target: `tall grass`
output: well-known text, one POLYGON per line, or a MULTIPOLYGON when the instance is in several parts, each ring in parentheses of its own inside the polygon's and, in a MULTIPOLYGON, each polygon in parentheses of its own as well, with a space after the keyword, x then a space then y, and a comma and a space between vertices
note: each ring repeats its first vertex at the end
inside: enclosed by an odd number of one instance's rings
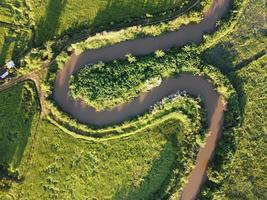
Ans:
POLYGON ((20 166, 21 162, 25 155, 25 149, 28 144, 31 137, 32 132, 32 128, 35 126, 34 117, 39 107, 39 105, 32 82, 24 82, 13 88, 5 90, 0 93, 0 153, 0 169, 1 173, 0 178, 0 190, 8 188, 13 180, 18 180, 19 174, 20 174, 17 170, 20 166))

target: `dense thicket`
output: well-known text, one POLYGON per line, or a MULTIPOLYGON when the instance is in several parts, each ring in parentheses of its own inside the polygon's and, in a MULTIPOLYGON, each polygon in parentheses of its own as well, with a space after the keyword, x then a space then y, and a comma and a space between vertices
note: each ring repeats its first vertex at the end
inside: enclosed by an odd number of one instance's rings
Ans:
POLYGON ((164 56, 151 55, 136 59, 132 56, 128 56, 128 59, 116 61, 109 63, 100 63, 82 68, 79 72, 72 77, 70 83, 71 94, 75 99, 79 98, 85 100, 88 104, 93 106, 98 109, 110 108, 111 107, 126 102, 139 95, 141 91, 146 91, 160 84, 162 79, 178 74, 184 71, 189 71, 195 67, 195 71, 200 71, 202 65, 198 56, 197 48, 188 46, 178 53, 174 51, 162 55, 164 56))
POLYGON ((126 60, 113 62, 108 64, 101 63, 86 67, 82 69, 74 76, 72 76, 70 84, 71 93, 74 98, 79 98, 84 100, 89 104, 99 109, 108 108, 130 100, 139 95, 141 91, 145 91, 158 85, 161 83, 161 79, 178 71, 179 69, 176 64, 176 58, 172 55, 169 54, 164 56, 164 58, 157 58, 152 55, 138 60, 139 61, 134 62, 126 60))

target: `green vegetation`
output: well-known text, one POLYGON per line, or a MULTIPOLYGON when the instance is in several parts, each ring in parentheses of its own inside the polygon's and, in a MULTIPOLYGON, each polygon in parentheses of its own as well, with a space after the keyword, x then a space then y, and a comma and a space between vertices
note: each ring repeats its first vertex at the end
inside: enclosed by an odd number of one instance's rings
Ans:
MULTIPOLYGON (((70 37, 75 33, 76 37, 86 32, 85 29, 90 29, 90 34, 93 29, 102 29, 109 27, 113 27, 117 24, 124 25, 134 22, 145 23, 179 14, 196 2, 195 0, 183 1, 163 1, 155 0, 149 1, 139 0, 134 2, 127 0, 120 1, 106 0, 103 1, 99 0, 95 1, 91 0, 85 2, 81 0, 77 1, 57 0, 19 0, 15 1, 11 0, 4 0, 0 2, 0 65, 2 65, 8 60, 12 58, 19 62, 19 60, 30 48, 42 45, 46 42, 68 33, 70 37)), ((60 45, 66 44, 66 36, 60 45)))
POLYGON ((9 187, 9 181, 4 179, 8 177, 14 178, 14 174, 16 169, 20 165, 21 161, 24 156, 24 150, 28 143, 28 141, 31 136, 31 132, 34 128, 34 118, 36 110, 39 106, 33 86, 33 82, 27 82, 19 85, 13 88, 4 91, 0 93, 0 119, 1 117, 0 126, 0 169, 1 173, 0 178, 0 190, 3 186, 3 188, 9 187))
POLYGON ((43 42, 51 38, 56 35, 60 35, 65 32, 71 32, 86 28, 105 26, 105 28, 112 26, 114 27, 118 23, 128 24, 137 18, 153 18, 154 13, 157 17, 161 13, 163 18, 175 11, 179 13, 194 2, 194 0, 184 1, 180 0, 176 1, 166 1, 154 0, 150 1, 138 0, 134 2, 127 0, 120 1, 108 0, 103 1, 99 0, 94 1, 90 0, 85 2, 81 0, 71 1, 67 2, 66 0, 46 0, 42 1, 33 1, 32 5, 34 12, 35 20, 38 22, 36 31, 37 37, 37 42, 43 42))
POLYGON ((150 55, 140 58, 133 62, 129 62, 129 58, 125 60, 114 61, 111 63, 100 63, 82 68, 76 75, 72 76, 70 83, 71 95, 76 99, 83 99, 90 105, 99 110, 112 107, 119 104, 129 101, 136 97, 142 92, 146 91, 160 84, 162 79, 172 76, 178 75, 182 73, 192 73, 202 75, 204 75, 213 82, 219 93, 221 93, 227 100, 233 92, 229 82, 217 71, 211 66, 206 65, 202 63, 199 54, 198 48, 194 46, 187 46, 178 51, 174 49, 171 51, 166 53, 162 58, 155 55, 150 55))
MULTIPOLYGON (((181 121, 179 117, 180 113, 175 113, 171 107, 171 100, 164 104, 174 114, 166 120, 140 130, 130 137, 125 137, 107 141, 96 142, 92 141, 80 140, 65 133, 45 120, 41 119, 35 126, 31 128, 30 132, 36 131, 35 135, 29 135, 30 145, 27 145, 22 159, 20 165, 16 166, 24 178, 19 183, 13 182, 11 188, 6 192, 0 192, 0 197, 4 199, 8 195, 22 199, 79 199, 85 197, 95 198, 132 199, 163 197, 168 197, 174 192, 181 190, 193 166, 198 148, 203 142, 203 135, 199 134, 200 122, 201 117, 198 108, 192 105, 191 109, 183 103, 180 102, 180 112, 184 110, 188 113, 188 117, 181 121)), ((16 88, 6 91, 0 93, 1 96, 10 96, 11 92, 13 99, 21 99, 17 97, 17 90, 25 87, 25 91, 33 91, 29 86, 21 85, 16 88)), ((180 99, 190 102, 194 101, 185 97, 177 97, 178 103, 180 99)), ((32 107, 28 107, 28 110, 33 110, 37 106, 32 103, 32 107)), ((12 107, 10 111, 15 113, 16 108, 12 107)))
POLYGON ((231 74, 232 81, 235 83, 240 95, 240 103, 243 108, 242 125, 225 133, 217 152, 215 162, 209 170, 209 180, 204 191, 202 192, 203 198, 210 199, 266 199, 267 191, 265 186, 266 178, 266 143, 267 117, 266 110, 267 100, 266 96, 267 72, 266 74, 267 55, 258 60, 253 62, 239 71, 231 74))
MULTIPOLYGON (((184 96, 164 100, 144 115, 118 125, 99 129, 81 124, 62 112, 50 101, 46 102, 50 114, 45 119, 39 117, 39 105, 32 82, 27 82, 0 92, 0 199, 82 199, 86 197, 90 199, 167 199, 175 193, 179 195, 195 162, 198 149, 204 143, 205 117, 200 107, 201 101, 184 96)), ((164 78, 187 72, 206 76, 214 85, 216 90, 223 96, 229 107, 225 115, 224 132, 213 162, 208 171, 208 179, 201 193, 200 199, 267 199, 266 182, 266 155, 267 110, 266 88, 267 82, 266 29, 264 0, 234 0, 233 13, 224 20, 218 32, 211 36, 205 36, 204 42, 200 47, 190 46, 165 52, 159 50, 154 54, 139 58, 128 54, 127 59, 104 64, 100 63, 81 69, 71 80, 72 97, 83 99, 99 110, 125 102, 135 97, 142 91, 146 91, 158 84, 164 78)), ((12 57, 20 58, 29 47, 46 42, 44 49, 35 49, 23 59, 23 65, 28 66, 20 72, 26 74, 51 59, 55 53, 55 43, 47 41, 66 33, 71 37, 85 28, 102 29, 131 23, 139 15, 142 22, 149 22, 181 12, 195 1, 188 1, 181 7, 181 1, 128 1, 93 1, 33 0, 5 0, 0 3, 0 65, 12 57)), ((199 20, 201 15, 193 15, 190 19, 189 14, 165 24, 147 26, 135 26, 116 32, 101 33, 73 45, 57 57, 56 64, 51 66, 42 87, 48 99, 51 100, 55 74, 65 63, 72 48, 80 51, 104 46, 146 35, 158 35, 191 20, 199 20)), ((61 45, 67 41, 63 37, 61 45)))
MULTIPOLYGON (((96 69, 99 66, 104 68, 101 73, 93 74, 90 78, 84 77, 85 82, 93 80, 95 84, 92 84, 95 94, 99 94, 103 96, 96 96, 100 99, 99 101, 93 100, 88 101, 89 104, 100 110, 107 107, 111 107, 120 103, 124 103, 132 98, 137 96, 142 91, 149 89, 142 81, 150 81, 150 82, 183 73, 191 73, 199 75, 203 75, 213 83, 215 88, 222 96, 224 101, 229 103, 229 107, 225 121, 227 121, 228 127, 232 127, 238 122, 239 116, 239 110, 237 97, 236 93, 228 79, 212 66, 202 63, 200 59, 198 49, 194 46, 186 46, 181 50, 173 49, 173 51, 168 52, 163 56, 165 57, 157 58, 153 55, 146 56, 138 59, 136 62, 132 63, 126 60, 115 61, 115 63, 105 64, 106 65, 100 64, 95 65, 96 69), (149 72, 147 75, 151 79, 146 79, 143 77, 144 69, 149 72), (126 82, 120 81, 127 73, 127 79, 122 79, 126 82), (132 70, 139 66, 140 71, 132 70), (106 93, 106 89, 112 91, 112 93, 106 93), (118 74, 118 76, 114 76, 114 74, 118 74)), ((54 65, 50 67, 50 71, 43 87, 46 91, 49 102, 47 105, 51 122, 83 135, 98 137, 103 137, 120 134, 122 130, 132 131, 132 127, 137 128, 141 128, 146 124, 150 124, 154 119, 158 119, 158 116, 163 116, 161 113, 169 114, 164 111, 154 115, 146 115, 135 123, 126 121, 122 126, 105 128, 104 130, 100 129, 92 129, 92 126, 86 126, 81 124, 67 115, 59 109, 53 100, 52 93, 56 69, 54 65)), ((180 108, 180 104, 173 103, 174 107, 180 108)), ((58 65, 62 65, 62 59, 59 59, 58 65)), ((81 97, 85 102, 87 97, 81 97)), ((86 69, 90 71, 91 66, 86 69)), ((187 115, 187 111, 183 113, 187 115)))
POLYGON ((249 1, 245 1, 243 5, 247 5, 245 9, 240 17, 238 22, 231 32, 231 33, 220 39, 216 41, 216 42, 212 47, 207 49, 203 55, 203 59, 219 68, 225 72, 229 72, 232 70, 238 69, 250 61, 261 55, 264 50, 266 50, 266 45, 267 41, 266 32, 267 24, 265 19, 266 11, 262 5, 264 5, 264 0, 255 1, 251 0, 249 1))
POLYGON ((246 9, 231 33, 217 41, 217 43, 205 51, 203 57, 207 62, 211 63, 224 71, 238 92, 239 98, 239 104, 241 111, 241 123, 238 127, 225 131, 215 156, 215 161, 211 166, 209 170, 209 179, 201 195, 203 199, 266 199, 267 195, 266 184, 266 140, 265 142, 267 126, 266 121, 267 121, 266 108, 267 103, 266 94, 267 94, 266 87, 267 81, 266 66, 267 62, 266 49, 267 40, 266 39, 266 22, 265 18, 266 14, 263 1, 250 0, 247 3, 246 9))

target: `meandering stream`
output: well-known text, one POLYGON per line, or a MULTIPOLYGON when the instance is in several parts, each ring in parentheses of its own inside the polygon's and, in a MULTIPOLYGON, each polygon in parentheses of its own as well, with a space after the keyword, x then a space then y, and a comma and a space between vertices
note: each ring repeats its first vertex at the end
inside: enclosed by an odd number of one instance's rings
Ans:
POLYGON ((181 199, 195 199, 200 189, 203 182, 206 178, 206 171, 208 163, 211 159, 216 146, 216 142, 220 136, 223 122, 223 116, 224 106, 219 95, 213 88, 212 84, 207 81, 204 77, 198 76, 194 76, 190 74, 183 74, 175 78, 171 78, 164 80, 160 86, 154 88, 146 93, 142 94, 131 102, 120 105, 114 108, 98 112, 93 108, 89 106, 81 100, 74 100, 69 94, 69 82, 71 75, 87 64, 96 63, 100 61, 107 62, 116 59, 123 58, 126 54, 130 53, 137 56, 145 55, 153 52, 158 49, 167 50, 173 47, 178 47, 190 42, 200 43, 204 34, 214 31, 216 23, 226 12, 232 0, 214 0, 210 8, 202 21, 198 24, 190 24, 182 27, 177 31, 168 33, 158 37, 152 37, 142 38, 130 41, 122 42, 115 45, 98 49, 86 51, 78 56, 73 54, 63 69, 58 72, 55 84, 54 95, 55 100, 62 110, 69 114, 80 122, 90 124, 102 126, 121 122, 133 117, 144 113, 155 103, 164 97, 174 93, 178 90, 185 90, 189 93, 195 96, 200 96, 204 101, 205 109, 207 110, 210 135, 208 137, 205 146, 200 149, 197 157, 196 166, 190 174, 189 181, 183 190, 181 199))

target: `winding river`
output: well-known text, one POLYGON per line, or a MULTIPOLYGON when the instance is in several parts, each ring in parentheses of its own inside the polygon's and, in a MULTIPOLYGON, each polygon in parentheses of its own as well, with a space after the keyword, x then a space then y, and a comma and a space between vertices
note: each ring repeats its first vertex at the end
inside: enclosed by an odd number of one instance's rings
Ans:
POLYGON ((195 199, 203 183, 207 179, 206 172, 208 164, 211 159, 215 149, 217 141, 220 138, 223 121, 224 106, 219 95, 213 88, 212 84, 207 81, 204 77, 187 74, 183 74, 177 77, 164 80, 160 86, 154 88, 146 93, 142 93, 139 97, 128 103, 126 103, 110 109, 98 112, 93 108, 89 106, 80 100, 76 101, 69 95, 69 82, 71 75, 87 64, 92 63, 96 63, 99 61, 107 62, 116 59, 123 58, 126 54, 130 53, 137 56, 145 55, 153 52, 158 49, 167 50, 173 47, 178 47, 184 45, 189 42, 200 43, 204 34, 212 32, 215 28, 216 22, 224 15, 231 3, 231 0, 214 0, 211 6, 204 18, 199 24, 192 24, 183 26, 177 31, 168 33, 158 37, 152 37, 142 38, 130 41, 122 42, 115 45, 98 49, 86 51, 79 55, 73 54, 63 69, 58 72, 55 84, 54 95, 55 100, 62 110, 68 113, 82 123, 91 124, 101 126, 113 124, 121 122, 138 115, 142 114, 148 110, 150 106, 162 99, 164 97, 174 93, 178 90, 185 90, 189 93, 195 96, 201 96, 204 101, 204 106, 207 111, 207 115, 209 127, 209 133, 205 146, 200 149, 197 156, 196 166, 190 174, 189 181, 184 188, 180 199, 187 200, 195 199))

